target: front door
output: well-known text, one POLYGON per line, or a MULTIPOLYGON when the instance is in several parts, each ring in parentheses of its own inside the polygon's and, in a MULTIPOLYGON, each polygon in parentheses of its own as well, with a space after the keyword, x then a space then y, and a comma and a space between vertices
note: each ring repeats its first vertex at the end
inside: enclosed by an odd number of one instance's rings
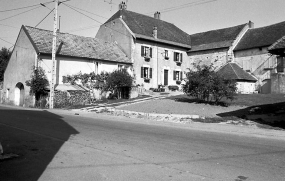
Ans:
POLYGON ((164 85, 168 85, 168 70, 164 70, 164 85))

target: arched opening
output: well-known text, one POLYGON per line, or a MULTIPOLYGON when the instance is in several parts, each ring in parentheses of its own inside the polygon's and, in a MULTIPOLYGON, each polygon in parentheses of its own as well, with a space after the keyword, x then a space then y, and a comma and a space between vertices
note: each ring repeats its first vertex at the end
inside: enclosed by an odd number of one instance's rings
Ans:
POLYGON ((23 84, 19 82, 19 83, 16 84, 15 89, 15 105, 19 106, 23 106, 24 104, 24 97, 25 93, 24 90, 24 86, 23 84))

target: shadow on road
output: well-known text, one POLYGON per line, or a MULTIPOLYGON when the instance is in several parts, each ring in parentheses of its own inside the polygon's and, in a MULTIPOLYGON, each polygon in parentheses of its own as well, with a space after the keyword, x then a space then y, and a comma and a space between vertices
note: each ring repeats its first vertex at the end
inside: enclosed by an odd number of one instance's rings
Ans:
POLYGON ((0 180, 30 180, 28 181, 38 180, 49 164, 53 159, 61 147, 70 137, 72 135, 80 133, 64 121, 62 117, 46 111, 37 111, 8 109, 0 107, 0 141, 4 148, 4 154, 13 153, 19 155, 19 157, 13 159, 0 161, 0 180))
POLYGON ((285 102, 280 102, 282 103, 266 104, 262 105, 252 106, 242 109, 237 110, 235 111, 222 113, 217 115, 221 117, 232 117, 232 116, 244 119, 253 121, 263 125, 278 128, 285 129, 285 102))

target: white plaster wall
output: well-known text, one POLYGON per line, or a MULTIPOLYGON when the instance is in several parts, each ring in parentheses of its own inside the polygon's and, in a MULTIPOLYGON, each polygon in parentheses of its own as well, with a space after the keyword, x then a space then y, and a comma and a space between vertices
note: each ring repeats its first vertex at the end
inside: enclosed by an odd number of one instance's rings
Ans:
POLYGON ((237 82, 237 92, 243 94, 250 94, 255 93, 255 83, 249 82, 237 82))

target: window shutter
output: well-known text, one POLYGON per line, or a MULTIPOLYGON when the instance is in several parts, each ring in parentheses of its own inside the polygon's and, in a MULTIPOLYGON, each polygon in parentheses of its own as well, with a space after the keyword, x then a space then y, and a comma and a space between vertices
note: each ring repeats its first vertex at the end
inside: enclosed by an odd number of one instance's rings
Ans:
POLYGON ((141 67, 141 78, 144 78, 144 67, 141 67))
POLYGON ((152 50, 151 46, 149 50, 150 52, 150 56, 152 59, 152 50))
POLYGON ((180 62, 182 63, 183 58, 183 54, 181 52, 181 58, 180 62))
POLYGON ((176 61, 176 52, 174 52, 173 55, 174 56, 173 60, 176 61))
POLYGON ((173 80, 176 80, 175 71, 174 69, 173 74, 173 80))
POLYGON ((182 79, 183 73, 181 70, 180 75, 180 79, 182 82, 183 77, 182 79))
POLYGON ((141 56, 144 57, 144 46, 141 46, 141 56))
POLYGON ((150 68, 149 77, 151 80, 152 76, 152 68, 150 68))

